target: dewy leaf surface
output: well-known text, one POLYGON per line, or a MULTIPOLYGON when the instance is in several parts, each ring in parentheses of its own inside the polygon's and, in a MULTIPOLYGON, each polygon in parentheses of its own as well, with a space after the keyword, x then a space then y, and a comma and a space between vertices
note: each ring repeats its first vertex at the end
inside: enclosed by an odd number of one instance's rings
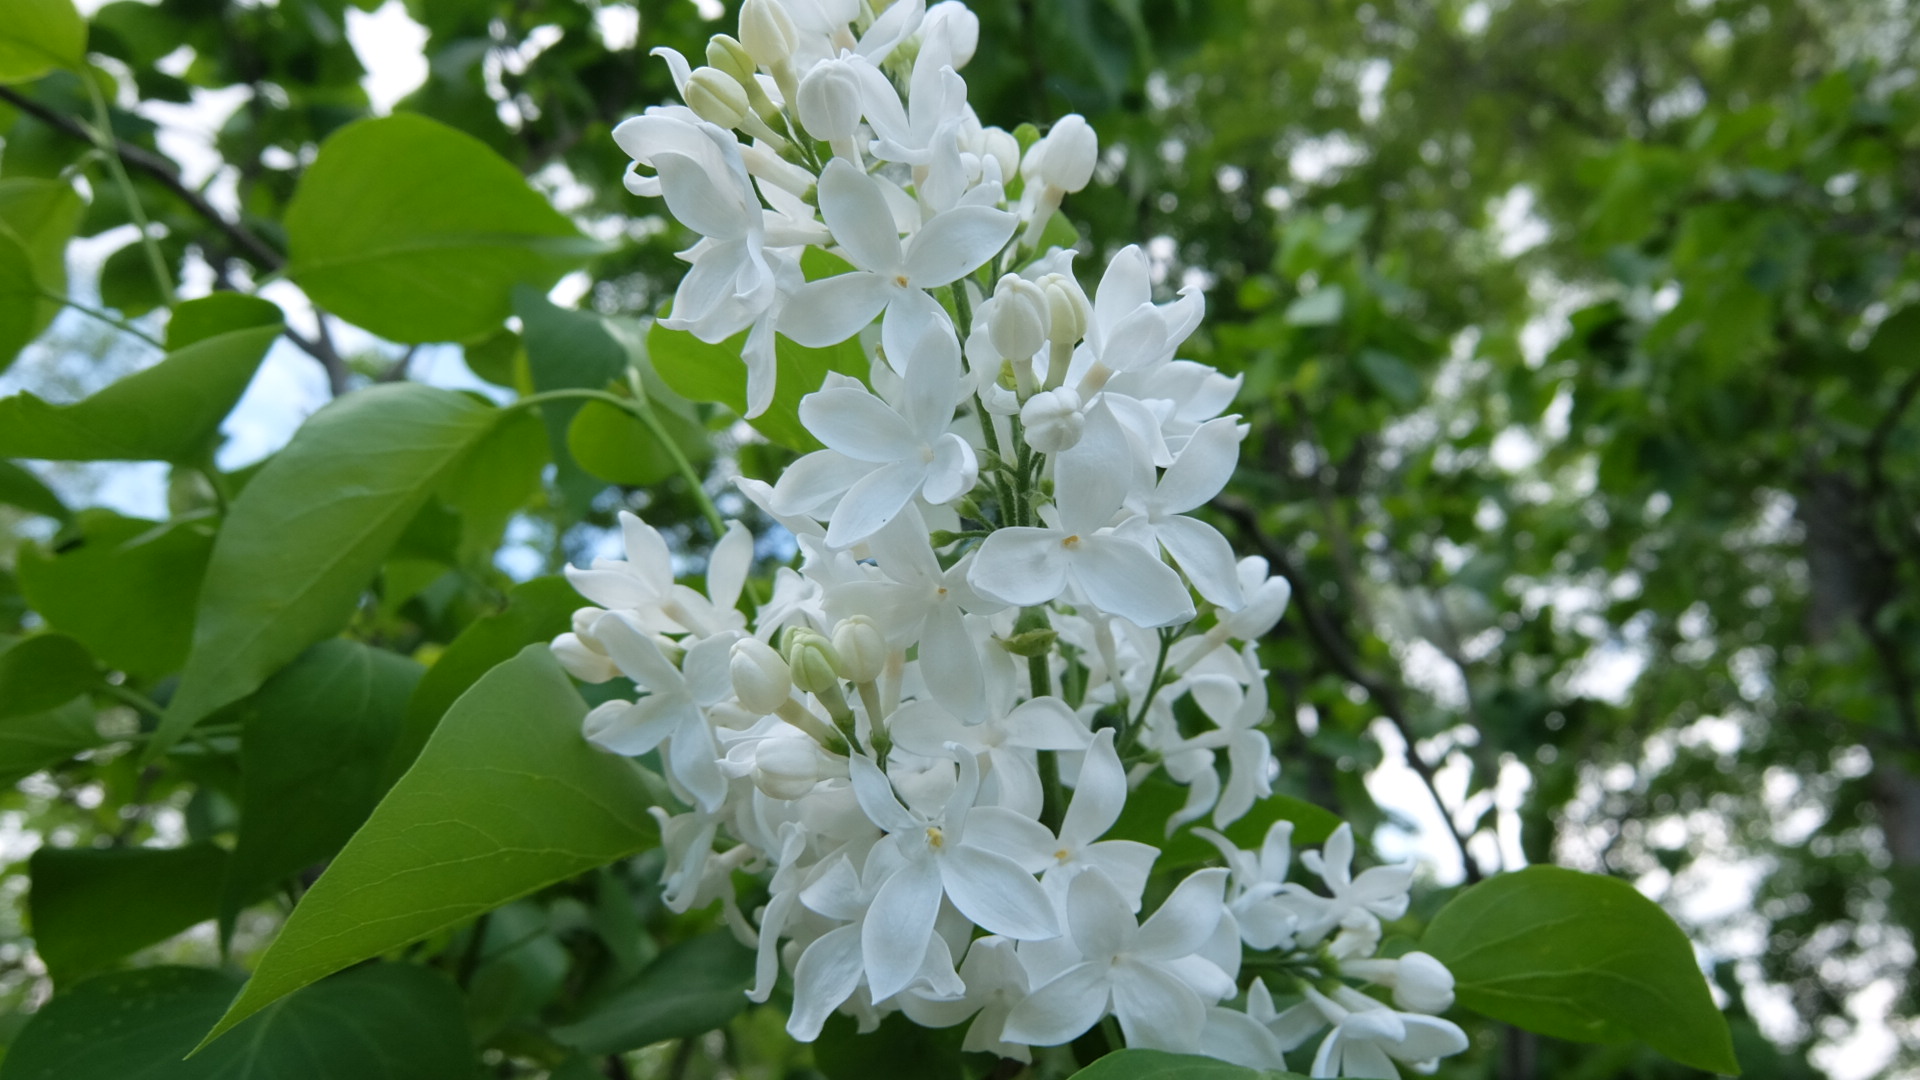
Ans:
POLYGON ((0 400, 0 456, 69 461, 144 460, 190 463, 204 459, 212 448, 221 423, 243 394, 281 327, 276 323, 227 332, 201 340, 169 354, 162 362, 119 381, 72 405, 52 405, 27 392, 0 400))
POLYGON ((184 1061, 196 1035, 218 1016, 233 994, 236 980, 229 974, 200 968, 156 967, 103 975, 60 994, 40 1010, 12 1044, 0 1069, 0 1080, 402 1080, 469 1080, 473 1075, 473 1051, 459 992, 444 975, 416 965, 384 964, 361 968, 307 989, 254 1020, 238 1036, 184 1061))
POLYGON ((1437 914, 1424 936, 1422 948, 1446 965, 1455 976, 1457 1000, 1468 1009, 1534 1032, 1580 1042, 1642 1042, 1680 1063, 1723 1074, 1739 1073, 1726 1022, 1716 1006, 1686 936, 1661 908, 1624 881, 1548 866, 1536 866, 1490 879, 1459 895, 1437 914))
POLYGON ((603 248, 586 238, 509 164, 477 139, 422 116, 400 113, 347 125, 328 139, 302 180, 284 218, 291 257, 286 272, 317 304, 383 337, 406 343, 473 339, 497 328, 510 312, 510 295, 516 283, 546 290, 566 271, 603 248))
POLYGON ((281 997, 324 976, 651 845, 658 836, 638 766, 593 748, 579 733, 586 706, 544 644, 535 644, 487 674, 448 711, 418 759, 302 900, 228 1012, 208 1036, 210 1041, 281 997))
POLYGON ((352 393, 316 413, 237 496, 218 535, 200 597, 193 646, 175 696, 147 752, 156 756, 201 718, 257 689, 268 676, 311 644, 343 628, 384 557, 438 484, 497 419, 499 410, 470 396, 417 384, 390 384, 352 393))

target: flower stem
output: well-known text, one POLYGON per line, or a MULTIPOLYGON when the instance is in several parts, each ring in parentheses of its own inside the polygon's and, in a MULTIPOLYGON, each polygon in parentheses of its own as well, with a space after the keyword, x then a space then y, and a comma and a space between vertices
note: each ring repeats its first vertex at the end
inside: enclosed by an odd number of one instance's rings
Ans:
POLYGON ((90 71, 81 81, 86 85, 92 104, 95 122, 89 131, 92 140, 103 154, 128 206, 130 215, 139 230, 149 266, 162 295, 170 299, 174 292, 174 285, 156 237, 152 236, 151 227, 130 177, 120 156, 117 141, 113 135, 107 103, 90 71))
POLYGON ((166 351, 163 343, 126 321, 106 311, 43 288, 39 290, 42 298, 70 308, 130 335, 155 348, 166 351))
POLYGON ((644 399, 629 399, 605 391, 580 388, 562 388, 529 395, 509 405, 508 409, 535 407, 550 401, 571 399, 597 401, 614 406, 637 418, 662 445, 688 484, 704 517, 717 539, 725 533, 725 521, 705 489, 703 479, 679 446, 665 429, 649 402, 644 399))

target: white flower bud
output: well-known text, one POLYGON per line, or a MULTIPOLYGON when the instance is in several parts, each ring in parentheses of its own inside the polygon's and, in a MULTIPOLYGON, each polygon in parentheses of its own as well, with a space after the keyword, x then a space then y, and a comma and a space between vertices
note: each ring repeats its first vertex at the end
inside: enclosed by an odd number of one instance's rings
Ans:
POLYGON ((750 779, 760 791, 772 798, 784 800, 799 799, 810 793, 823 777, 821 754, 813 739, 802 737, 773 737, 759 743, 750 779))
POLYGON ((739 21, 740 39, 747 52, 760 65, 772 69, 784 67, 789 61, 797 45, 798 34, 790 16, 777 0, 745 0, 740 10, 739 21))
POLYGON ((852 138, 859 124, 862 114, 859 83, 848 64, 837 59, 817 63, 800 81, 797 106, 802 125, 813 138, 831 143, 852 138))
POLYGON ((1393 996, 1395 1003, 1407 1011, 1435 1015, 1445 1012, 1454 1002, 1454 979, 1449 970, 1438 960, 1423 952, 1411 952, 1399 958, 1393 996))
POLYGON ((1019 165, 1020 149, 1017 139, 1010 133, 998 127, 988 127, 982 130, 980 141, 980 153, 982 157, 991 157, 998 163, 1001 177, 1006 178, 1014 176, 1019 165))
POLYGON ((1026 440, 1034 450, 1044 453, 1058 453, 1071 448, 1080 441, 1085 425, 1081 399, 1072 388, 1063 387, 1036 394, 1025 403, 1020 412, 1026 440))
POLYGON ((857 615, 843 621, 833 630, 832 645, 839 661, 836 668, 841 676, 855 683, 871 682, 879 678, 886 666, 890 652, 884 637, 872 619, 863 615, 857 615))
POLYGON ((554 640, 550 647, 555 657, 565 670, 582 681, 595 684, 606 682, 619 674, 618 668, 591 640, 574 633, 564 633, 554 640))
POLYGON ((1015 274, 1008 274, 1001 278, 996 287, 988 323, 989 339, 1001 357, 1019 360, 1030 360, 1047 341, 1049 301, 1041 287, 1015 274))
POLYGON ((1048 186, 1070 193, 1082 191, 1090 180, 1098 156, 1098 140, 1093 128, 1078 114, 1070 114, 1056 122, 1044 140, 1045 149, 1038 165, 1042 181, 1048 186))
POLYGON ((818 693, 839 690, 839 660, 830 641, 817 632, 806 629, 795 629, 788 632, 787 659, 794 685, 803 692, 818 693))
POLYGON ((1076 280, 1065 274, 1053 273, 1042 276, 1037 285, 1045 294, 1048 316, 1048 338, 1056 345, 1071 346, 1085 336, 1091 315, 1091 304, 1076 280))
POLYGON ((980 19, 958 0, 944 0, 928 8, 921 24, 921 32, 924 42, 943 36, 949 49, 951 66, 957 71, 965 67, 977 50, 980 31, 980 19))
POLYGON ((683 90, 683 96, 689 108, 702 119, 723 128, 732 129, 738 126, 747 115, 750 105, 748 96, 743 86, 727 73, 711 66, 704 66, 692 72, 683 90))
POLYGON ((755 638, 744 638, 733 644, 730 661, 730 672, 735 693, 745 708, 758 715, 765 716, 778 710, 789 699, 793 683, 791 670, 777 652, 765 643, 755 638))

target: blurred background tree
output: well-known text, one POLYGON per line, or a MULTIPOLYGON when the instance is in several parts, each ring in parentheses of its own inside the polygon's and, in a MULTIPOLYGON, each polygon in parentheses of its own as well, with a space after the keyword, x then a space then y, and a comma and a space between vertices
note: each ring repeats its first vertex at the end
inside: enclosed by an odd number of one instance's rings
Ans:
MULTIPOLYGON (((978 0, 983 46, 968 72, 980 116, 1005 126, 1083 112, 1107 140, 1095 187, 1067 201, 1091 266, 1142 235, 1167 288, 1206 286, 1210 317, 1191 348, 1245 381, 1239 408, 1256 429, 1219 519, 1242 552, 1263 554, 1295 584, 1295 610, 1268 644, 1287 789, 1437 856, 1436 906, 1452 885, 1534 860, 1627 877, 1693 930, 1726 998, 1749 1077, 1852 1076, 1920 1067, 1913 943, 1920 918, 1920 438, 1920 98, 1914 49, 1920 18, 1903 0, 978 0), (1408 822, 1375 802, 1439 810, 1408 822)), ((139 242, 106 254, 93 297, 132 319, 169 302, 156 277, 201 289, 268 280, 284 263, 283 209, 320 139, 373 109, 348 23, 377 2, 120 0, 93 13, 90 47, 119 86, 107 108, 139 205, 122 198, 80 124, 96 116, 83 83, 63 74, 0 92, 0 176, 85 176, 92 192, 78 235, 124 235, 140 209, 155 222, 163 275, 139 242), (170 104, 220 118, 214 160, 188 160, 165 136, 170 104)), ((663 0, 408 0, 404 13, 425 32, 426 80, 397 104, 481 137, 614 248, 573 285, 602 314, 647 317, 669 296, 687 238, 622 189, 611 125, 673 92, 655 45, 697 54, 725 10, 663 0)), ((563 446, 557 472, 521 515, 545 572, 590 552, 623 506, 704 529, 677 479, 610 487, 569 463, 563 446)), ((18 834, 83 845, 99 835, 138 840, 168 792, 62 765, 6 796, 18 834)), ((512 577, 483 554, 377 613, 384 640, 435 649, 498 599, 512 577)), ((1683 1076, 1649 1053, 1570 1047, 1511 1032, 1447 1071, 1448 1076, 1683 1076)), ((407 375, 415 352, 344 334, 296 317, 296 338, 334 390, 407 375)), ((547 952, 522 950, 494 976, 514 988, 486 1024, 504 1076, 532 1044, 514 1026, 561 994, 547 952)), ((8 547, 62 542, 26 483, 1 476, 8 547)), ((524 352, 509 336, 463 350, 473 374, 511 388, 527 380, 524 352)), ((84 388, 122 370, 90 324, 62 323, 63 363, 99 354, 101 370, 56 371, 84 388)), ((173 782, 193 835, 219 834, 219 784, 173 782)), ((0 952, 21 1007, 43 991, 19 933, 0 952)), ((770 476, 786 452, 754 443, 715 466, 770 476)), ((0 633, 27 628, 10 574, 0 577, 0 633)), ((176 509, 212 498, 185 472, 171 486, 176 509)))

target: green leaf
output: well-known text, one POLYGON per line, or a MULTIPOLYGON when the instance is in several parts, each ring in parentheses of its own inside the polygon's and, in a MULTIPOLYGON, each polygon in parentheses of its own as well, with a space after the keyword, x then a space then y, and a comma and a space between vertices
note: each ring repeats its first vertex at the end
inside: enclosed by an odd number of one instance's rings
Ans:
POLYGON ((1374 387, 1397 406, 1408 408, 1418 403, 1423 393, 1424 388, 1419 374, 1403 360, 1392 354, 1375 348, 1366 348, 1361 351, 1356 361, 1361 372, 1374 387))
POLYGON ((1447 966, 1455 977, 1457 1002, 1488 1017, 1538 1033, 1579 1042, 1642 1042, 1676 1061, 1713 1072, 1739 1074, 1724 1016, 1715 1006, 1688 939, 1663 910, 1624 881, 1548 866, 1536 866, 1490 879, 1462 893, 1443 908, 1426 931, 1421 947, 1447 966))
POLYGON ((74 637, 109 667, 142 676, 156 676, 177 670, 185 660, 193 628, 194 605, 213 545, 213 525, 205 520, 162 523, 123 517, 105 510, 85 510, 50 552, 30 543, 20 548, 16 570, 24 597, 50 626, 74 637))
POLYGON ((1123 1049, 1105 1055, 1086 1068, 1072 1074, 1075 1080, 1278 1080, 1299 1074, 1251 1069, 1204 1056, 1176 1054, 1146 1049, 1123 1049))
POLYGON ((76 699, 58 708, 30 715, 10 717, 0 721, 0 784, 11 785, 27 775, 58 764, 85 750, 99 746, 103 741, 97 730, 94 710, 88 701, 76 699))
MULTIPOLYGON (((533 388, 537 393, 563 389, 603 389, 623 375, 627 364, 627 351, 609 332, 601 318, 592 313, 563 309, 549 302, 541 292, 522 285, 513 290, 513 312, 522 320, 522 334, 533 388)), ((560 399, 539 404, 539 412, 547 427, 553 458, 559 469, 559 485, 582 512, 602 485, 582 471, 569 452, 568 428, 584 402, 577 399, 560 399)))
MULTIPOLYGON (((31 258, 35 278, 40 288, 57 296, 65 296, 67 288, 66 248, 84 212, 85 204, 70 183, 58 180, 22 177, 0 180, 0 223, 19 239, 31 258)), ((45 329, 61 305, 44 299, 35 333, 45 329)))
POLYGON ((449 708, 490 670, 514 657, 529 645, 547 642, 570 629, 572 612, 584 605, 584 599, 563 576, 549 576, 518 584, 509 592, 506 609, 473 621, 436 659, 412 692, 403 729, 395 744, 388 773, 396 777, 405 771, 413 762, 449 708))
POLYGON ((57 311, 57 305, 43 299, 30 252, 12 231, 0 226, 0 372, 4 372, 22 350, 41 330, 57 311))
POLYGON ((166 346, 171 351, 176 351, 203 340, 228 332, 258 327, 277 326, 284 322, 284 315, 280 308, 268 300, 231 291, 219 291, 197 299, 182 302, 173 307, 166 331, 166 346))
POLYGON ((72 637, 59 633, 39 633, 0 647, 0 719, 44 712, 72 700, 98 684, 100 680, 94 661, 86 649, 72 637))
POLYGON ((556 1041, 587 1054, 619 1053, 669 1039, 697 1036, 726 1024, 747 1007, 746 993, 754 976, 754 953, 740 945, 728 931, 714 931, 671 946, 641 972, 631 984, 607 997, 582 1019, 551 1031, 556 1041))
POLYGON ((642 775, 634 762, 592 748, 579 733, 586 706, 545 645, 533 645, 483 678, 451 708, 416 761, 295 909, 238 999, 206 1038, 211 1041, 263 1007, 319 978, 651 845, 657 836, 642 775))
POLYGON ((902 1062, 912 1062, 914 1080, 962 1080, 968 1073, 962 1066, 961 1048, 965 1027, 931 1029, 912 1023, 903 1013, 886 1017, 875 1031, 859 1032, 857 1021, 842 1013, 829 1017, 819 1037, 812 1045, 813 1064, 829 1080, 858 1080, 898 1074, 902 1062))
POLYGON ((1284 321, 1290 325, 1314 327, 1332 325, 1339 321, 1344 310, 1344 291, 1340 285, 1324 285, 1312 293, 1300 297, 1291 303, 1284 313, 1284 321))
MULTIPOLYGON (((1130 794, 1121 815, 1107 835, 1146 843, 1162 849, 1155 866, 1160 870, 1217 862, 1221 855, 1211 844, 1184 828, 1169 838, 1166 832, 1166 821, 1185 804, 1186 789, 1155 773, 1130 794)), ((1257 801, 1247 814, 1220 832, 1242 850, 1258 850, 1273 822, 1293 821, 1292 845, 1297 849, 1321 844, 1341 824, 1340 818, 1326 809, 1289 796, 1277 794, 1257 801)), ((1203 817, 1197 824, 1212 824, 1203 817)))
POLYGON ((242 775, 240 826, 221 892, 220 915, 226 933, 240 909, 274 884, 334 855, 368 817, 387 787, 386 766, 409 699, 423 672, 419 664, 391 652, 339 638, 316 644, 272 678, 243 706, 240 760, 242 775))
POLYGON ((517 411, 503 417, 454 468, 438 495, 460 515, 459 555, 471 562, 489 563, 511 518, 540 490, 542 475, 549 458, 540 418, 529 411, 517 411))
POLYGON ((257 689, 271 673, 313 643, 344 627, 387 553, 432 492, 494 423, 500 411, 470 396, 417 384, 388 384, 349 394, 317 412, 247 485, 233 503, 217 537, 198 607, 193 645, 176 694, 147 751, 150 761, 201 718, 257 689))
MULTIPOLYGON (((655 322, 646 334, 646 346, 651 364, 668 387, 688 400, 719 403, 743 417, 746 410, 746 367, 741 357, 746 331, 718 345, 704 343, 688 332, 669 330, 655 322)), ((749 422, 771 441, 803 453, 822 446, 800 423, 797 410, 801 398, 820 388, 829 369, 864 380, 869 374, 869 365, 857 338, 825 349, 808 349, 780 336, 776 340, 777 377, 775 397, 765 413, 749 422)))
POLYGON ((28 862, 31 882, 28 905, 36 948, 57 984, 100 970, 139 949, 168 938, 215 915, 225 850, 209 842, 177 848, 38 849, 28 862))
POLYGON ((160 363, 121 380, 73 405, 52 405, 28 392, 0 400, 0 456, 56 460, 155 460, 190 464, 207 458, 217 440, 219 426, 241 397, 280 329, 278 324, 237 330, 200 340, 166 356, 160 363))
POLYGON ((11 83, 27 82, 58 68, 78 69, 84 65, 88 27, 70 0, 9 0, 6 18, 0 21, 0 82, 11 83))
POLYGON ((288 206, 285 222, 290 254, 287 274, 320 306, 385 338, 404 343, 465 340, 488 334, 509 315, 512 287, 525 283, 544 290, 603 246, 587 239, 510 165, 477 139, 419 115, 403 113, 349 124, 327 139, 288 206))
POLYGON ((71 519, 72 513, 52 490, 34 474, 14 462, 0 459, 0 505, 9 505, 28 512, 53 518, 63 522, 71 519))
POLYGON ((470 1080, 475 1074, 474 1054, 458 991, 445 976, 416 965, 386 964, 361 968, 310 988, 250 1023, 241 1035, 184 1061, 196 1034, 215 1020, 231 998, 237 980, 229 974, 199 968, 159 967, 104 975, 54 997, 26 1026, 0 1065, 0 1080, 306 1080, 351 1077, 367 1080, 470 1080))

